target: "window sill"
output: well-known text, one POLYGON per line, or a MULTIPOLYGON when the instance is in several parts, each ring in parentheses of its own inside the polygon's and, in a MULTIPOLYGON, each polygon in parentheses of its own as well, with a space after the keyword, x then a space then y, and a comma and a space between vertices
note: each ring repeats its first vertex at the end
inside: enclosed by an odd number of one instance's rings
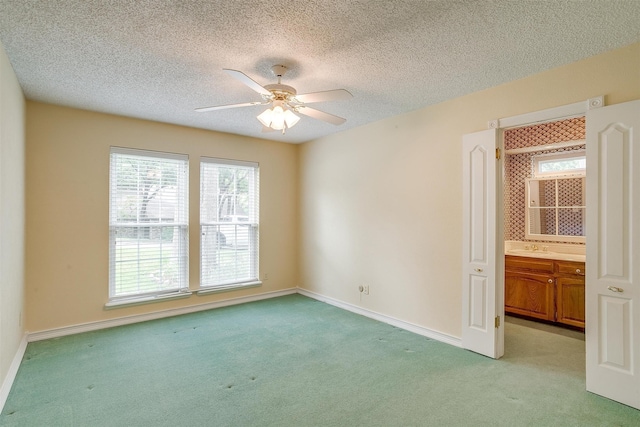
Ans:
POLYGON ((236 290, 248 288, 258 287, 262 285, 262 281, 253 281, 251 282, 236 283, 232 284, 219 286, 214 286, 198 289, 200 290, 196 291, 197 295, 205 295, 209 294, 226 292, 236 290))
POLYGON ((186 298, 190 297, 193 293, 190 291, 181 291, 172 293, 159 295, 149 296, 110 301, 105 304, 105 309, 111 309, 123 307, 139 305, 170 300, 186 298))

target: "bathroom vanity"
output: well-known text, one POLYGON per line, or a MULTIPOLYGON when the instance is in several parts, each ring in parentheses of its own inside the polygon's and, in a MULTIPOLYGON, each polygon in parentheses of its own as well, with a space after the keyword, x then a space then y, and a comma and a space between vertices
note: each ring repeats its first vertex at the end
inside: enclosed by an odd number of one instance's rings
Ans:
POLYGON ((578 253, 585 248, 573 245, 563 251, 559 251, 559 245, 538 247, 533 243, 520 248, 509 246, 505 246, 505 312, 526 316, 581 328, 585 327, 585 269, 584 254, 578 253))

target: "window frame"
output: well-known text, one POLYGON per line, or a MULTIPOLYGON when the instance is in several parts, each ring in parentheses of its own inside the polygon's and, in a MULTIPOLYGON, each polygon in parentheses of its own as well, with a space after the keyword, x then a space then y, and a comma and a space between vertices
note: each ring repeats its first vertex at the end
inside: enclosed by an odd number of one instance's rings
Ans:
MULTIPOLYGON (((563 242, 586 243, 586 237, 584 233, 582 235, 572 234, 560 234, 560 211, 568 209, 581 209, 583 213, 583 222, 586 206, 584 203, 584 199, 586 192, 586 176, 583 174, 570 174, 572 175, 551 176, 547 176, 525 179, 525 240, 531 240, 557 242, 563 242), (579 205, 564 205, 560 204, 559 189, 561 181, 568 179, 582 179, 582 188, 581 192, 583 202, 579 205), (540 181, 553 182, 554 205, 545 206, 532 206, 531 183, 540 181), (531 232, 531 223, 537 216, 538 220, 544 210, 552 211, 554 220, 554 234, 549 234, 535 233, 531 232)), ((584 231, 586 223, 582 222, 582 230, 584 231)), ((534 198, 538 199, 541 197, 537 196, 534 198)))
MULTIPOLYGON (((189 285, 189 155, 111 146, 110 150, 109 203, 109 299, 106 308, 170 299, 190 296, 189 285), (121 191, 117 187, 116 158, 128 156, 161 161, 177 162, 176 171, 183 176, 177 175, 176 186, 178 194, 175 201, 179 205, 176 209, 178 218, 171 221, 164 221, 161 217, 155 222, 146 221, 142 223, 137 215, 136 221, 122 221, 118 219, 115 197, 121 196, 121 191), (165 258, 161 249, 160 259, 176 259, 178 264, 178 282, 176 286, 166 288, 158 287, 158 289, 118 294, 117 289, 117 259, 117 235, 119 230, 134 228, 142 229, 144 227, 150 228, 160 228, 161 237, 165 228, 173 228, 174 232, 178 231, 178 241, 171 243, 177 245, 177 256, 165 258)), ((138 263, 145 258, 138 253, 138 263)), ((137 286, 140 286, 140 275, 138 271, 137 286)), ((141 238, 137 236, 139 249, 141 238)))
POLYGON ((578 150, 550 153, 545 153, 532 156, 532 168, 533 176, 539 178, 569 177, 572 176, 586 176, 586 164, 584 168, 580 168, 561 171, 540 172, 540 164, 542 163, 556 160, 557 161, 579 159, 584 159, 586 163, 586 150, 582 149, 578 150))
MULTIPOLYGON (((261 285, 259 269, 259 226, 260 220, 259 191, 260 172, 259 163, 246 161, 209 157, 200 157, 200 192, 199 196, 200 202, 199 222, 200 226, 200 274, 198 294, 215 293, 240 288, 252 287, 261 285), (249 191, 248 206, 249 211, 247 215, 240 215, 236 212, 229 216, 235 217, 248 216, 247 221, 239 220, 228 221, 212 220, 206 218, 204 198, 209 194, 204 181, 206 173, 205 168, 217 168, 226 167, 241 169, 248 169, 252 172, 248 184, 249 191), (211 275, 204 272, 212 267, 205 258, 210 254, 210 242, 206 241, 205 237, 210 228, 215 228, 217 234, 221 233, 219 226, 235 226, 235 238, 238 239, 237 226, 248 226, 247 247, 249 259, 249 274, 243 277, 237 276, 233 279, 214 282, 207 280, 211 275)), ((221 244, 217 238, 217 250, 221 249, 221 244)), ((239 250, 234 251, 237 263, 239 250)), ((219 193, 217 189, 215 194, 219 197, 219 193)), ((215 216, 220 217, 219 210, 215 216)))

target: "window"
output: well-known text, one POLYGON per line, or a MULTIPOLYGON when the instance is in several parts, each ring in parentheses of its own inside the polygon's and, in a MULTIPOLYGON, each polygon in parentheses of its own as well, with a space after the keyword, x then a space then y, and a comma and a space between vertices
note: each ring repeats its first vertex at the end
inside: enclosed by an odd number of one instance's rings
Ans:
POLYGON ((188 156, 116 148, 112 148, 110 163, 110 300, 114 301, 183 293, 188 291, 188 156))
POLYGON ((576 175, 559 178, 550 178, 552 177, 527 179, 525 191, 528 206, 525 212, 526 225, 525 230, 525 239, 571 242, 585 242, 585 216, 586 212, 585 201, 585 177, 576 175))
POLYGON ((200 190, 200 215, 201 237, 200 282, 202 288, 216 289, 259 284, 258 261, 258 236, 259 214, 258 210, 259 180, 259 169, 257 163, 208 158, 201 158, 200 190))
POLYGON ((569 152, 539 155, 533 157, 534 176, 559 176, 577 174, 584 175, 586 171, 586 156, 584 151, 573 151, 569 152))
POLYGON ((525 192, 526 196, 527 206, 525 213, 525 238, 548 241, 585 242, 585 196, 586 156, 585 150, 575 150, 566 152, 541 154, 532 157, 533 171, 536 178, 527 179, 525 192))

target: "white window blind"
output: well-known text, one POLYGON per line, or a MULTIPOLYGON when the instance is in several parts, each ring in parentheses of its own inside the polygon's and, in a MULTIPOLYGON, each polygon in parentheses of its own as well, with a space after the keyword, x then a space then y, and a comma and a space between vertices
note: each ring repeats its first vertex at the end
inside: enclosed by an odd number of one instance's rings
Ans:
POLYGON ((200 180, 201 272, 200 277, 201 287, 213 287, 258 281, 259 213, 259 169, 257 163, 234 161, 222 159, 202 158, 200 180))
POLYGON ((188 290, 188 156, 117 148, 112 148, 110 163, 110 299, 115 300, 165 294, 188 290))

